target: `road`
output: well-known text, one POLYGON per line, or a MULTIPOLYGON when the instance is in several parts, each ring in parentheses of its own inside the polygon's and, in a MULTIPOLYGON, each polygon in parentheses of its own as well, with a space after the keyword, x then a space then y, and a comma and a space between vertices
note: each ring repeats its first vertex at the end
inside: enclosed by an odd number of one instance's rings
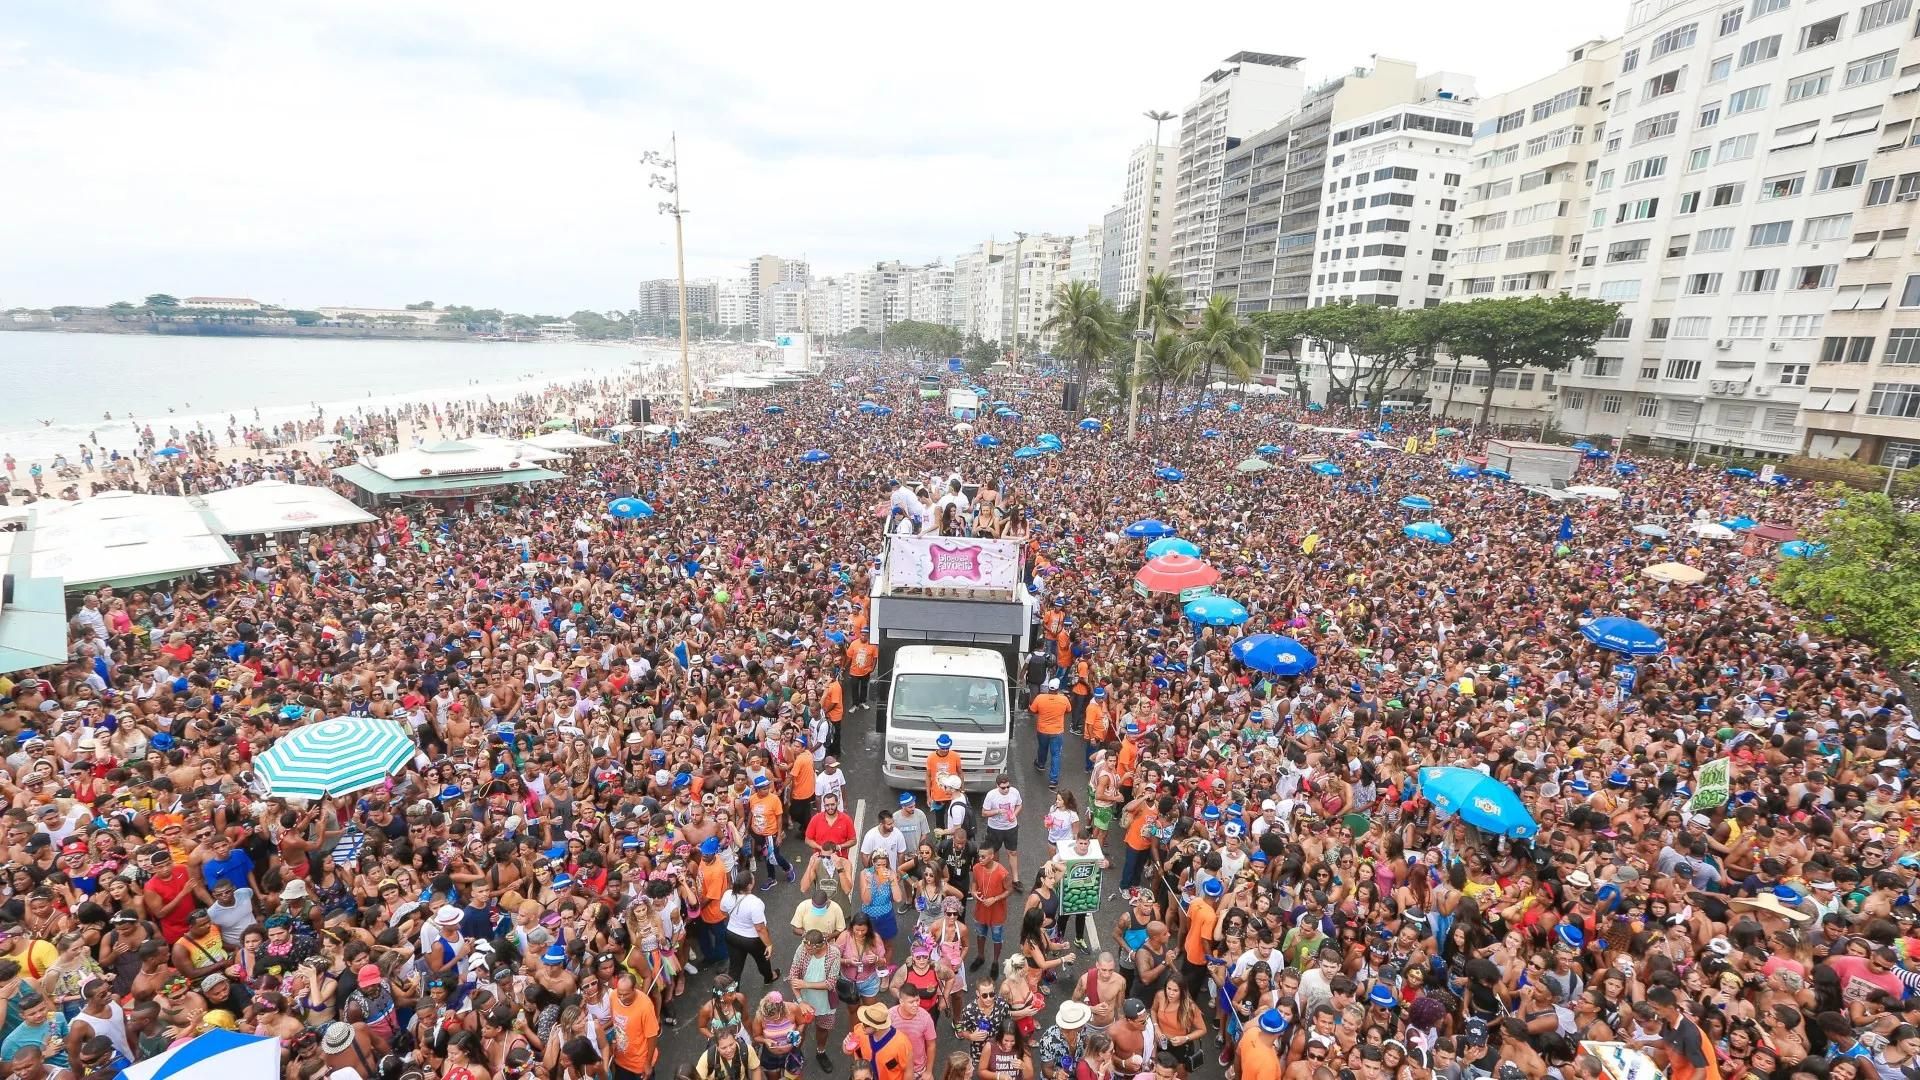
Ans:
MULTIPOLYGON (((857 838, 872 826, 880 808, 893 804, 898 796, 881 778, 882 739, 868 714, 850 710, 843 724, 841 764, 849 779, 845 797, 855 818, 857 838)), ((1032 768, 1033 742, 1030 719, 1022 712, 1016 722, 1014 783, 1024 797, 1019 839, 1022 883, 1030 883, 1046 848, 1043 818, 1052 801, 1044 771, 1032 768)), ((706 1043, 693 1029, 692 1019, 711 982, 712 970, 704 967, 691 978, 675 1013, 683 1020, 677 1028, 663 1028, 659 1076, 670 1076, 676 1065, 694 1062, 706 1043)), ((788 923, 801 898, 798 888, 783 881, 771 892, 762 894, 767 901, 775 968, 784 974, 799 944, 788 923)), ((1063 753, 1061 783, 1082 797, 1089 786, 1075 737, 1069 734, 1063 753)), ((1116 902, 1108 901, 1092 922, 1096 936, 1105 935, 1120 912, 1116 902)), ((758 974, 750 963, 741 977, 742 990, 756 1006, 763 991, 758 974)), ((838 1047, 848 1030, 843 1011, 831 1045, 836 1062, 835 1075, 845 1076, 846 1062, 838 1047)), ((1010 899, 1007 952, 1013 953, 1022 895, 1010 899)), ((947 1051, 959 1047, 942 1018, 939 1062, 947 1051)), ((806 850, 797 836, 782 848, 792 861, 806 850)), ((904 962, 907 945, 904 936, 895 939, 894 963, 904 962)), ((1077 956, 1074 971, 1083 974, 1092 956, 1077 956)), ((1059 986, 1054 987, 1053 1005, 1066 998, 1059 986)), ((819 1065, 809 1056, 808 1073, 819 1074, 819 1065)), ((1043 1018, 1042 1030, 1053 1022, 1051 1006, 1043 1018)), ((1107 889, 1117 880, 1117 865, 1109 872, 1107 889)), ((783 981, 775 987, 784 994, 792 993, 783 981)), ((903 932, 913 917, 901 915, 903 932)), ((892 1005, 891 997, 883 993, 882 1001, 892 1005)))

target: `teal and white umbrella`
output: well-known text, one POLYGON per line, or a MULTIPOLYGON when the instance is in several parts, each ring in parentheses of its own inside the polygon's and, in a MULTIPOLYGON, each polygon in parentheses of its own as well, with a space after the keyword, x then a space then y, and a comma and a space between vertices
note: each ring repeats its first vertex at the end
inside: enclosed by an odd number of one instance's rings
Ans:
POLYGON ((377 784, 401 769, 418 751, 409 731, 399 722, 374 718, 337 718, 295 729, 273 743, 258 759, 255 772, 265 782, 269 794, 276 797, 318 798, 348 794, 377 784))

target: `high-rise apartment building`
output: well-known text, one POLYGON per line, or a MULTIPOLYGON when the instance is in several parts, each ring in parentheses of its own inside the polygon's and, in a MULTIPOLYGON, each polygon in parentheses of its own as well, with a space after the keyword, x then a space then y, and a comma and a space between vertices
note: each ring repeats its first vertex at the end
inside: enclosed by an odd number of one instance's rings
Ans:
POLYGON ((1200 306, 1212 290, 1221 178, 1226 155, 1244 138, 1271 126, 1298 108, 1304 84, 1297 57, 1241 51, 1229 57, 1203 81, 1199 94, 1181 114, 1174 185, 1170 269, 1190 308, 1200 306))
POLYGON ((1911 0, 1842 8, 1796 0, 1643 0, 1632 9, 1610 84, 1598 93, 1607 106, 1593 185, 1574 293, 1621 303, 1620 318, 1590 358, 1563 374, 1557 406, 1560 427, 1578 434, 1641 438, 1675 449, 1694 445, 1730 454, 1778 457, 1800 450, 1802 401, 1830 412, 1834 397, 1808 397, 1809 379, 1825 348, 1826 324, 1836 305, 1873 303, 1865 288, 1841 293, 1839 280, 1876 164, 1879 133, 1900 83, 1901 49, 1911 35, 1911 0))
POLYGON ((1068 265, 1063 282, 1084 282, 1094 287, 1099 288, 1104 239, 1104 232, 1101 224, 1091 224, 1078 236, 1071 238, 1068 265))
MULTIPOLYGON (((644 325, 648 320, 677 320, 679 313, 679 286, 676 277, 643 281, 638 290, 636 308, 644 325)), ((711 280, 689 280, 686 287, 689 318, 695 316, 716 317, 716 305, 717 283, 711 280)))
POLYGON ((996 262, 1012 254, 1013 244, 990 239, 969 251, 956 256, 954 262, 953 302, 957 328, 966 336, 977 336, 985 340, 998 341, 1002 326, 999 313, 1003 298, 998 277, 989 278, 989 272, 996 262))
POLYGON ((926 265, 910 268, 902 278, 899 288, 904 319, 950 326, 958 325, 954 305, 954 270, 941 262, 936 261, 926 265))
MULTIPOLYGON (((1856 153, 1867 160, 1867 182, 1852 189, 1863 193, 1835 279, 1835 290, 1801 407, 1805 454, 1816 457, 1846 457, 1895 468, 1920 468, 1920 243, 1920 89, 1920 37, 1909 37, 1896 61, 1897 72, 1873 135, 1859 137, 1856 153)), ((1855 30, 1885 18, 1912 24, 1908 2, 1870 5, 1858 12, 1855 30)))
POLYGON ((824 337, 838 337, 848 329, 842 322, 842 308, 841 299, 842 277, 816 277, 808 284, 807 324, 811 333, 824 337))
POLYGON ((744 326, 757 328, 760 305, 758 295, 754 293, 745 279, 726 279, 717 283, 715 294, 715 318, 720 325, 728 328, 744 326))
POLYGON ((1173 215, 1165 210, 1174 200, 1175 147, 1143 144, 1130 154, 1121 204, 1103 220, 1102 264, 1101 269, 1102 292, 1120 308, 1132 305, 1142 276, 1140 262, 1143 241, 1148 260, 1147 273, 1168 273, 1170 266, 1173 215))
MULTIPOLYGON (((1490 297, 1548 296, 1570 291, 1580 258, 1580 239, 1588 226, 1589 162, 1597 159, 1605 142, 1594 134, 1605 119, 1603 88, 1611 82, 1620 54, 1620 42, 1594 40, 1570 49, 1566 64, 1553 73, 1511 91, 1477 100, 1471 157, 1446 270, 1446 299, 1458 302, 1490 297)), ((1483 401, 1490 401, 1489 421, 1496 424, 1529 424, 1544 418, 1555 397, 1555 373, 1509 369, 1495 377, 1473 357, 1441 356, 1429 381, 1428 398, 1432 412, 1463 418, 1477 416, 1483 401)))

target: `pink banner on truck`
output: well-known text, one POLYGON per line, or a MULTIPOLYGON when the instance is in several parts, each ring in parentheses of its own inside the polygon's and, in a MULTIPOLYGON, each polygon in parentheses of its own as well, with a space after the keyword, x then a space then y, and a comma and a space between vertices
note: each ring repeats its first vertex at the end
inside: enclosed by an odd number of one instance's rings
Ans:
POLYGON ((1019 579, 1020 542, 1010 540, 931 536, 896 536, 889 537, 888 581, 891 587, 1015 589, 1019 579))

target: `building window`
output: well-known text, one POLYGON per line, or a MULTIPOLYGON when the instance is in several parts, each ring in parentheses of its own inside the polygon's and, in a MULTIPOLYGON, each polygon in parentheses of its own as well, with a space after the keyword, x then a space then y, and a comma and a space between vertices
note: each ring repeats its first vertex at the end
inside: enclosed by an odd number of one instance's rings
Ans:
POLYGON ((1622 394, 1612 393, 1608 393, 1600 395, 1600 412, 1607 414, 1618 414, 1623 411, 1624 401, 1622 394))
POLYGON ((1920 419, 1920 383, 1874 383, 1865 414, 1872 416, 1886 416, 1910 419, 1920 419))
POLYGON ((1883 362, 1890 365, 1907 366, 1920 365, 1920 328, 1896 328, 1890 331, 1883 357, 1883 362))
POLYGON ((1748 247, 1759 247, 1785 245, 1790 241, 1792 229, 1792 221, 1782 221, 1757 224, 1750 227, 1748 247))
POLYGON ((1750 158, 1754 155, 1757 144, 1757 134, 1749 134, 1722 140, 1718 145, 1715 162, 1722 163, 1750 158))
POLYGON ((1752 17, 1756 19, 1766 15, 1785 10, 1790 6, 1790 0, 1753 0, 1751 11, 1752 17))
POLYGON ((1795 267, 1792 272, 1789 288, 1796 291, 1818 290, 1832 288, 1838 266, 1831 264, 1821 264, 1795 267))
POLYGON ((1684 215, 1698 212, 1700 201, 1700 191, 1684 192, 1678 200, 1678 213, 1684 215))
POLYGON ((1767 316, 1733 316, 1728 319, 1727 337, 1737 339, 1757 339, 1763 337, 1765 332, 1767 316))
POLYGON ((1733 92, 1727 99, 1726 112, 1730 116, 1764 108, 1767 103, 1769 86, 1763 84, 1733 92))
POLYGON ((1833 69, 1828 69, 1823 71, 1801 76, 1790 80, 1787 86, 1785 101, 1790 102, 1812 98, 1825 94, 1830 86, 1833 69))
POLYGON ((1846 87, 1861 85, 1893 77, 1895 70, 1898 53, 1896 49, 1854 61, 1846 66, 1842 84, 1846 87))
POLYGON ((1709 336, 1711 325, 1710 316, 1686 316, 1677 318, 1674 323, 1673 338, 1677 340, 1703 340, 1709 336))
POLYGON ((1662 317, 1650 319, 1648 336, 1649 340, 1664 340, 1668 338, 1670 329, 1671 319, 1662 317))
POLYGON ((1701 404, 1691 401, 1668 401, 1668 415, 1670 419, 1678 423, 1685 424, 1697 423, 1701 417, 1701 404))
POLYGON ((1683 233, 1671 235, 1664 257, 1671 258, 1683 258, 1687 253, 1692 235, 1683 233))
POLYGON ((1664 373, 1664 378, 1677 381, 1690 381, 1700 377, 1703 366, 1702 361, 1695 359, 1672 358, 1667 361, 1664 373))
POLYGON ((1733 239, 1733 230, 1730 226, 1712 229, 1702 230, 1694 234, 1694 252, 1705 253, 1730 250, 1733 239))
POLYGON ((1868 4, 1861 8, 1854 33, 1860 34, 1891 24, 1904 22, 1911 11, 1912 0, 1880 0, 1880 2, 1868 4))
POLYGON ((1637 69, 1640 57, 1638 49, 1632 49, 1623 54, 1621 70, 1622 75, 1637 69))
POLYGON ((1717 36, 1722 37, 1728 36, 1738 31, 1743 23, 1744 7, 1735 7, 1722 12, 1720 17, 1717 36))
POLYGON ((1822 191, 1846 188, 1859 185, 1864 181, 1867 164, 1864 160, 1848 163, 1824 167, 1819 171, 1817 190, 1822 191))
POLYGON ((1805 221, 1801 238, 1803 242, 1814 243, 1839 239, 1848 235, 1851 221, 1851 214, 1841 214, 1810 218, 1805 221))
POLYGON ((1597 295, 1598 299, 1620 302, 1630 301, 1638 298, 1640 289, 1640 281, 1636 278, 1606 280, 1600 284, 1597 295))
POLYGON ((1631 336, 1633 322, 1632 318, 1622 317, 1616 319, 1602 335, 1603 338, 1612 339, 1625 339, 1631 336))
POLYGON ((1655 60, 1677 50, 1691 47, 1697 38, 1698 22, 1683 25, 1661 33, 1654 38, 1649 47, 1648 60, 1655 60))
POLYGON ((1864 364, 1870 361, 1874 339, 1870 337, 1858 337, 1832 336, 1823 339, 1818 362, 1824 364, 1864 364))
POLYGON ((1738 278, 1736 291, 1740 293, 1772 293, 1777 287, 1779 271, 1775 269, 1756 269, 1742 272, 1738 278))
POLYGON ((1740 49, 1738 66, 1742 68, 1772 59, 1778 55, 1781 42, 1781 35, 1773 35, 1750 41, 1740 49))
POLYGON ((1773 177, 1763 181, 1760 187, 1758 197, 1761 202, 1797 196, 1802 192, 1804 181, 1804 174, 1794 174, 1790 176, 1773 177))
POLYGON ((1645 119, 1636 124, 1633 130, 1633 142, 1637 144, 1653 139, 1672 135, 1677 130, 1678 112, 1669 112, 1645 119))
POLYGON ((1844 16, 1835 16, 1806 26, 1801 30, 1799 48, 1804 50, 1830 43, 1838 38, 1844 16))
POLYGON ((1791 386, 1803 386, 1807 384, 1810 367, 1808 363, 1781 365, 1779 375, 1779 384, 1791 386))
POLYGON ((1717 83, 1723 81, 1729 77, 1733 67, 1733 56, 1730 54, 1714 58, 1710 64, 1707 79, 1708 84, 1717 83))
POLYGON ((1654 178, 1665 174, 1667 158, 1664 154, 1630 162, 1624 176, 1624 182, 1633 182, 1639 180, 1654 178))
POLYGON ((1776 434, 1790 434, 1796 431, 1798 426, 1798 409, 1793 407, 1769 407, 1762 413, 1762 427, 1764 431, 1776 434))
POLYGON ((1907 442, 1898 440, 1889 440, 1884 444, 1878 465, 1889 468, 1912 468, 1920 464, 1920 443, 1907 442))
POLYGON ((1920 307, 1920 274, 1907 276, 1902 291, 1898 307, 1905 308, 1920 307))
POLYGON ((1679 87, 1682 69, 1676 69, 1655 76, 1647 80, 1642 92, 1643 99, 1650 99, 1676 91, 1679 87))
POLYGON ((1658 416, 1660 400, 1656 397, 1647 396, 1639 398, 1636 409, 1638 417, 1651 419, 1658 416))
POLYGON ((1790 339, 1803 339, 1819 336, 1824 316, 1820 315, 1784 315, 1779 317, 1778 337, 1790 339))
POLYGON ((1583 391, 1575 389, 1568 389, 1565 398, 1567 411, 1583 411, 1586 404, 1586 396, 1583 391))

